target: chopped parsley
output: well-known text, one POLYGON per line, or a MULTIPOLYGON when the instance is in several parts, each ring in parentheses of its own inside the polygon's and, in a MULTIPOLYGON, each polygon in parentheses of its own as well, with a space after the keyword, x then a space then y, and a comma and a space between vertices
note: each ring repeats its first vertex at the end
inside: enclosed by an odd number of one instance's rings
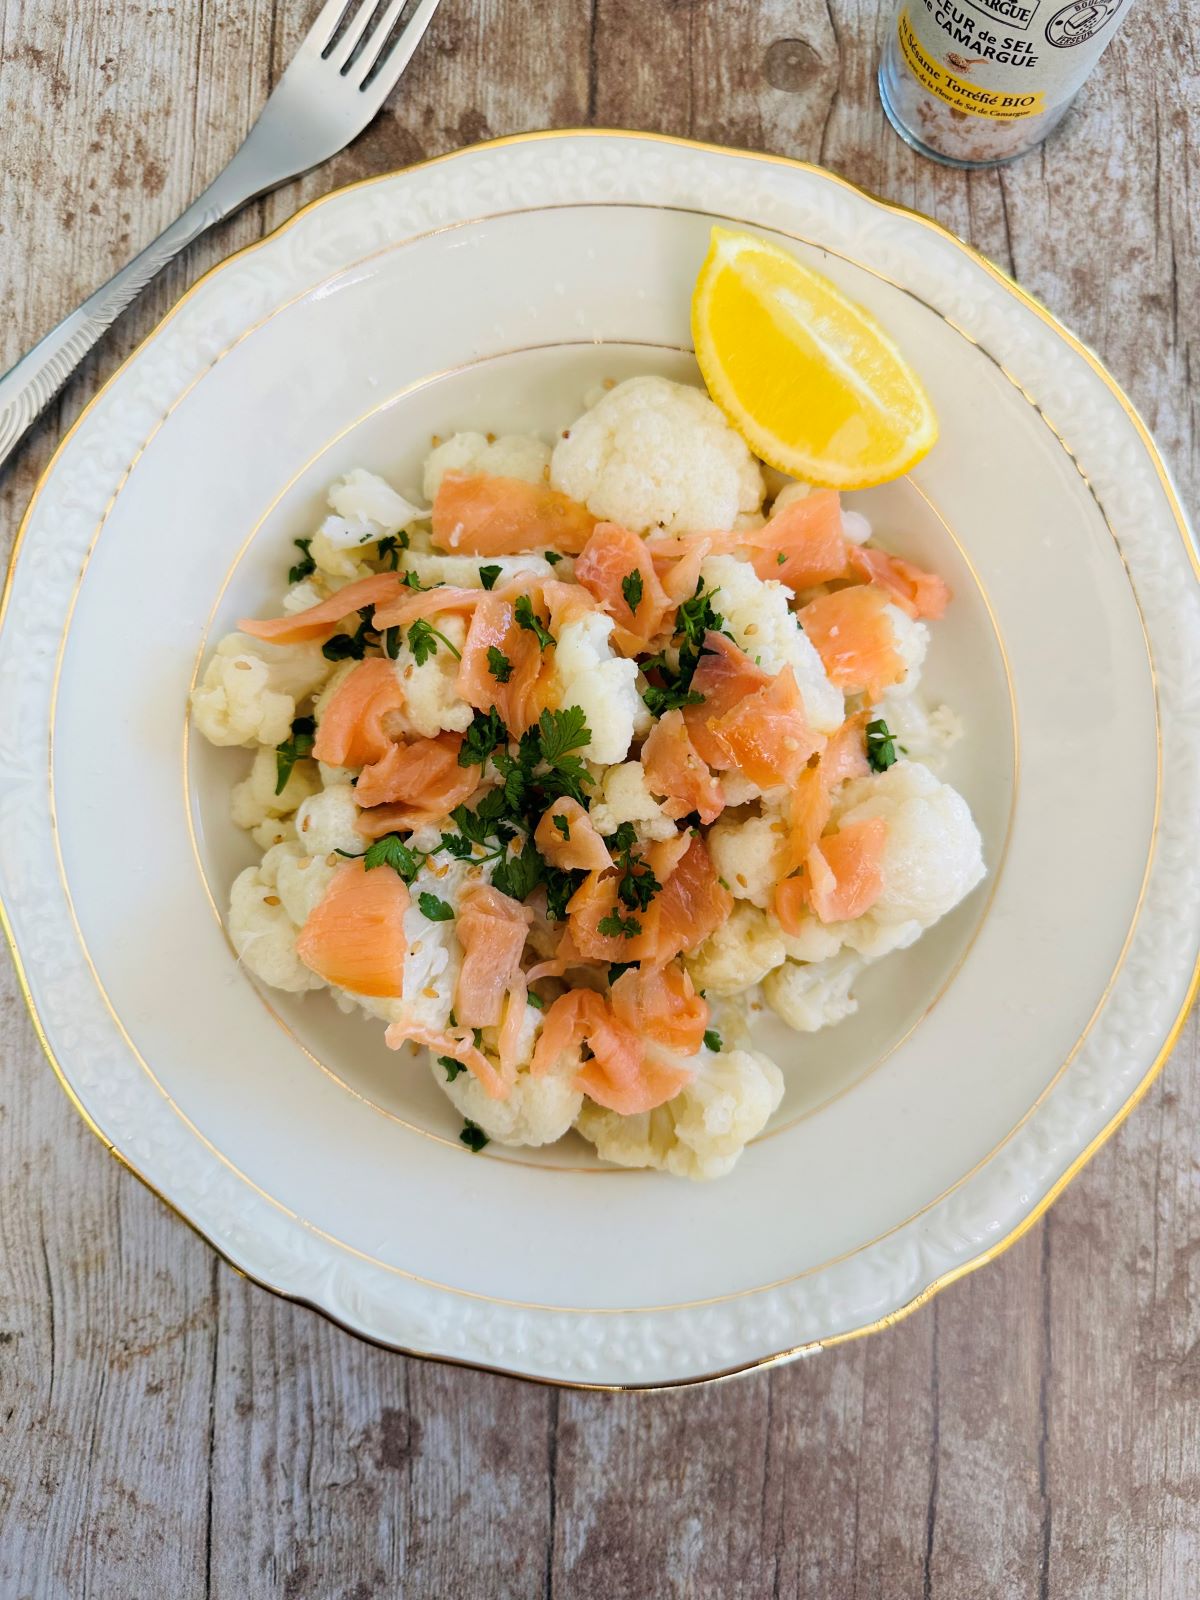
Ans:
POLYGON ((867 760, 874 771, 883 772, 896 762, 897 758, 894 739, 885 720, 877 719, 868 723, 865 730, 867 760))
POLYGON ((492 884, 499 892, 522 902, 544 879, 545 863, 532 840, 527 840, 520 853, 510 855, 499 861, 493 873, 492 884))
POLYGON ((721 1036, 716 1030, 709 1029, 704 1031, 703 1040, 704 1047, 709 1050, 715 1052, 721 1052, 723 1049, 723 1042, 721 1036))
POLYGON ((459 1135, 459 1139, 472 1153, 480 1153, 490 1142, 489 1138, 477 1124, 469 1119, 464 1119, 464 1125, 459 1135))
POLYGON ((618 937, 633 938, 642 932, 642 926, 636 917, 622 917, 616 909, 598 921, 597 928, 599 934, 606 937, 618 937))
POLYGON ((429 920, 435 922, 453 921, 454 917, 454 910, 447 902, 427 891, 422 891, 418 897, 418 906, 422 914, 429 920))
POLYGON ((489 646, 487 650, 487 660, 490 673, 499 683, 506 683, 510 680, 512 672, 512 663, 504 653, 494 646, 489 646))
POLYGON ((322 647, 322 653, 328 660, 337 662, 349 659, 360 660, 364 657, 366 649, 379 643, 379 635, 372 625, 373 606, 365 606, 359 612, 360 622, 355 634, 335 634, 322 647))
POLYGON ((323 644, 322 652, 326 659, 337 662, 349 659, 359 660, 363 659, 366 647, 365 628, 361 626, 355 635, 336 634, 323 644))
POLYGON ((608 972, 608 980, 611 987, 625 972, 636 969, 637 963, 614 962, 609 965, 608 972))
POLYGON ((521 628, 534 633, 542 650, 556 643, 552 634, 548 631, 534 612, 531 598, 527 594, 516 598, 514 609, 515 620, 521 628))
POLYGON ((533 1006, 537 1010, 542 1012, 545 1008, 545 1004, 541 998, 536 992, 529 990, 526 995, 527 1003, 533 1006))
POLYGON ((615 852, 620 873, 617 886, 618 898, 624 906, 636 910, 645 911, 662 887, 649 866, 642 857, 632 854, 638 842, 632 823, 624 822, 605 842, 611 852, 615 852))
POLYGON ((385 653, 389 659, 394 660, 398 658, 403 636, 402 628, 398 625, 386 628, 383 638, 383 644, 385 653))
POLYGON ((452 1083, 458 1075, 465 1070, 464 1064, 450 1056, 443 1055, 436 1058, 438 1062, 445 1069, 447 1081, 452 1083))
POLYGON ((290 584, 299 583, 312 574, 316 569, 316 563, 310 552, 312 537, 294 539, 293 543, 301 552, 301 559, 289 568, 288 579, 290 584))
POLYGON ((674 638, 678 641, 678 665, 674 668, 662 653, 641 663, 643 672, 656 674, 662 682, 652 682, 643 693, 643 701, 654 716, 662 716, 666 711, 704 702, 703 695, 691 689, 691 682, 701 657, 705 653, 704 638, 710 632, 725 632, 723 616, 711 604, 718 590, 704 590, 702 579, 697 581, 696 593, 676 610, 674 638))
POLYGON ((563 814, 556 813, 551 816, 552 824, 560 833, 565 840, 570 841, 571 833, 570 821, 563 814))
POLYGON ((407 534, 403 531, 396 535, 385 536, 378 541, 378 558, 381 562, 386 560, 391 571, 398 571, 400 552, 408 547, 409 542, 407 534))
POLYGON ((697 691, 675 687, 662 687, 649 684, 642 697, 647 709, 656 717, 661 717, 665 712, 690 705, 703 703, 705 697, 697 691))
POLYGON ((566 907, 587 874, 581 870, 566 870, 547 867, 545 871, 545 883, 547 899, 547 920, 554 922, 565 921, 567 913, 566 907))
POLYGON ((314 744, 316 722, 310 717, 299 717, 293 721, 289 738, 276 746, 276 765, 277 779, 274 794, 281 795, 288 782, 297 761, 310 755, 314 744))
POLYGON ((777 565, 782 566, 786 564, 787 557, 787 553, 783 551, 778 551, 776 557, 777 565))
POLYGON ((464 768, 474 765, 482 766, 497 748, 508 742, 508 731, 496 710, 494 706, 487 714, 476 711, 466 734, 458 756, 458 764, 464 768))
POLYGON ((420 618, 413 622, 409 629, 408 642, 417 666, 423 665, 431 656, 437 655, 439 640, 448 649, 455 658, 461 661, 461 653, 443 633, 433 627, 427 619, 420 618))
POLYGON ((484 589, 488 591, 492 590, 497 579, 501 575, 502 568, 498 565, 484 565, 479 568, 479 576, 484 589))
POLYGON ((416 852, 395 832, 384 836, 369 845, 363 858, 365 870, 370 870, 383 866, 392 867, 406 884, 412 884, 426 858, 416 852))
POLYGON ((643 578, 640 569, 636 568, 621 580, 621 588, 624 599, 632 612, 636 611, 642 600, 644 591, 643 578))
POLYGON ((427 592, 428 587, 437 587, 437 585, 431 586, 424 585, 415 571, 409 570, 401 576, 401 583, 416 592, 427 592))
POLYGON ((543 552, 544 558, 552 567, 557 565, 563 558, 562 553, 554 550, 547 550, 543 552))
POLYGON ((542 710, 537 727, 537 744, 542 760, 550 770, 536 781, 548 798, 570 797, 585 805, 584 786, 594 783, 581 757, 571 753, 592 743, 583 708, 572 705, 556 711, 542 710))

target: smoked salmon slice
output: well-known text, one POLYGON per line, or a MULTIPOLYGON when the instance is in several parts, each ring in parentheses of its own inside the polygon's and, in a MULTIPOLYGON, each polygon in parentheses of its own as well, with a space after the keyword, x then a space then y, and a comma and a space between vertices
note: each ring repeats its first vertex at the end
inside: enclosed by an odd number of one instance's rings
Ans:
POLYGON ((360 819, 360 830, 371 837, 379 837, 377 820, 384 808, 393 819, 402 812, 421 821, 394 821, 384 832, 399 828, 410 829, 446 818, 450 811, 470 797, 478 786, 481 770, 478 766, 462 767, 457 760, 463 743, 461 734, 443 733, 434 738, 391 744, 382 758, 361 770, 355 788, 355 799, 361 807, 379 809, 365 812, 360 819))
POLYGON ((658 913, 657 940, 652 959, 657 963, 665 963, 679 954, 693 950, 730 917, 734 902, 731 892, 721 885, 702 837, 696 834, 690 843, 653 904, 658 913))
POLYGON ((684 716, 692 742, 699 756, 713 768, 727 768, 733 765, 728 745, 713 730, 713 725, 745 700, 770 684, 772 678, 724 635, 710 630, 704 637, 702 654, 691 681, 691 690, 703 696, 702 703, 686 706, 684 716))
POLYGON ((941 619, 953 595, 941 577, 903 559, 866 546, 850 548, 849 566, 865 582, 876 585, 885 592, 890 600, 912 618, 941 619))
POLYGON ((706 1000, 696 992, 691 978, 677 961, 664 966, 631 970, 621 975, 611 989, 611 1003, 615 1016, 642 1038, 648 1038, 683 1054, 694 1054, 701 1048, 711 1009, 706 1000))
POLYGON ((863 915, 877 901, 883 889, 882 860, 887 840, 887 824, 884 818, 871 818, 839 829, 821 838, 808 852, 802 873, 777 885, 774 898, 775 913, 786 934, 798 933, 805 908, 810 907, 821 923, 847 922, 863 915))
MULTIPOLYGON (((470 1028, 500 1026, 506 1001, 520 972, 520 963, 533 911, 488 885, 480 884, 468 888, 461 896, 456 925, 456 933, 464 952, 455 993, 455 1010, 459 1023, 470 1028)), ((519 988, 523 1000, 525 984, 522 977, 519 988)))
POLYGON ((556 1067, 565 1055, 578 1055, 585 1044, 592 1055, 575 1070, 573 1084, 600 1105, 626 1116, 650 1111, 673 1097, 692 1078, 692 1070, 649 1058, 635 1029, 618 1019, 602 996, 591 990, 573 990, 558 998, 547 1011, 530 1070, 537 1077, 556 1067))
POLYGON ((389 869, 367 870, 361 861, 350 861, 336 871, 325 894, 309 915, 296 939, 296 952, 302 962, 330 984, 367 996, 398 999, 402 994, 405 957, 408 950, 402 921, 410 903, 407 889, 399 875, 389 869))
POLYGON ((653 562, 641 537, 613 523, 598 523, 576 562, 575 577, 617 624, 613 637, 614 648, 627 657, 641 653, 661 630, 673 606, 660 581, 653 562))
POLYGON ((377 631, 394 626, 405 626, 419 619, 445 614, 469 612, 477 605, 484 593, 481 589, 463 589, 448 585, 438 585, 430 589, 415 591, 406 587, 377 608, 371 621, 377 631))
POLYGON ((847 921, 862 916, 878 899, 883 890, 882 859, 887 839, 886 819, 876 817, 847 825, 821 840, 809 855, 807 863, 813 909, 821 922, 847 921))
POLYGON ((843 536, 840 500, 836 491, 824 488, 795 501, 761 527, 746 534, 745 543, 751 554, 752 565, 760 579, 780 581, 796 592, 843 577, 847 564, 847 542, 843 536))
POLYGON ((791 666, 786 666, 767 685, 742 700, 709 726, 711 732, 726 745, 730 758, 725 765, 734 767, 752 782, 765 789, 794 782, 812 756, 824 746, 825 738, 809 727, 802 697, 791 666))
POLYGON ((869 775, 871 771, 865 748, 865 726, 872 713, 865 711, 847 719, 829 739, 816 764, 805 769, 793 783, 789 806, 787 837, 781 854, 780 875, 785 877, 800 867, 821 837, 831 814, 833 793, 844 781, 869 775))
POLYGON ((455 1027, 444 1030, 436 1030, 414 1022, 394 1022, 385 1030, 385 1041, 390 1048, 398 1050, 407 1042, 423 1045, 434 1055, 446 1055, 466 1066, 481 1084, 487 1094, 494 1099, 506 1099, 512 1086, 475 1044, 470 1030, 455 1027))
MULTIPOLYGON (((360 661, 342 680, 322 710, 313 747, 313 754, 317 760, 333 766, 360 767, 380 761, 391 749, 403 726, 404 693, 392 663, 380 656, 360 661)), ((371 800, 360 800, 359 804, 373 804, 371 800)))
POLYGON ((478 711, 487 712, 495 708, 508 730, 518 735, 532 725, 545 707, 553 658, 552 653, 544 652, 535 633, 517 624, 514 602, 500 594, 483 593, 474 611, 464 645, 457 680, 458 694, 478 711))
POLYGON ((867 758, 865 729, 872 716, 869 711, 863 711, 849 718, 829 738, 820 758, 819 769, 826 788, 830 790, 849 780, 870 775, 872 769, 867 758))
POLYGON ((666 797, 663 809, 668 816, 678 818, 695 811, 704 825, 714 821, 724 808, 724 799, 720 784, 696 750, 682 712, 674 709, 665 713, 655 725, 642 747, 641 758, 648 786, 652 793, 666 797))
POLYGON ((432 541, 436 548, 456 553, 489 556, 525 553, 550 548, 572 555, 580 553, 590 537, 595 521, 586 508, 545 484, 492 475, 447 472, 442 479, 432 508, 432 541))
POLYGON ((368 606, 379 606, 396 595, 401 586, 399 574, 388 572, 359 579, 341 588, 330 598, 300 612, 272 619, 242 619, 238 624, 239 630, 254 637, 281 644, 326 639, 333 634, 339 621, 368 606))
POLYGON ((816 598, 799 610, 798 619, 820 655, 830 681, 847 693, 865 693, 874 701, 885 689, 904 680, 906 666, 896 647, 894 632, 885 611, 890 596, 875 586, 853 586, 816 598))
POLYGON ((554 867, 569 870, 604 871, 612 865, 610 854, 601 837, 591 822, 586 809, 573 798, 563 797, 556 800, 543 815, 534 833, 534 841, 543 857, 554 867))

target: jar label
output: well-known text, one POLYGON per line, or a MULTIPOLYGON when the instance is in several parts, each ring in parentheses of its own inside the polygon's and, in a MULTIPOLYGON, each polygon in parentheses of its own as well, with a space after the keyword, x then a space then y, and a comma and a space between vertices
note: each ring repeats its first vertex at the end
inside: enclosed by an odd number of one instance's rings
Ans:
POLYGON ((898 42, 906 67, 926 91, 962 114, 1009 122, 1040 114, 1071 98, 1115 34, 1128 0, 1010 0, 912 0, 897 15, 898 42))

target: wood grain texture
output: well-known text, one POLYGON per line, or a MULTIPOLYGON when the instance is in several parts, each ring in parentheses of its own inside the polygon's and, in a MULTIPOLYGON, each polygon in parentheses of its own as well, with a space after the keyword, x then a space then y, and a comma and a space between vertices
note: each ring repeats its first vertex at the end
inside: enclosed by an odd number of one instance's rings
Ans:
MULTIPOLYGON (((7 968, 0 1004, 0 1600, 380 1599, 384 1597, 852 1597, 856 1600, 1183 1600, 1200 1592, 1200 1044, 1194 1019, 1148 1099, 1036 1229, 989 1269, 961 1281, 893 1330, 779 1370, 708 1389, 624 1397, 563 1393, 387 1354, 246 1283, 105 1154, 72 1111, 42 1059, 7 968)), ((1154 53, 1119 38, 1062 132, 1044 150, 1003 171, 959 175, 918 159, 887 130, 872 79, 887 8, 873 0, 634 0, 446 0, 407 76, 372 129, 329 165, 244 211, 166 272, 87 362, 0 481, 0 524, 9 538, 56 439, 103 380, 202 269, 334 185, 499 133, 590 122, 675 132, 822 161, 872 190, 933 214, 1014 273, 1100 352, 1154 427, 1189 505, 1200 484, 1195 372, 1200 369, 1200 0, 1154 0, 1154 53)), ((316 7, 265 0, 0 0, 0 368, 177 214, 236 147, 316 7)))

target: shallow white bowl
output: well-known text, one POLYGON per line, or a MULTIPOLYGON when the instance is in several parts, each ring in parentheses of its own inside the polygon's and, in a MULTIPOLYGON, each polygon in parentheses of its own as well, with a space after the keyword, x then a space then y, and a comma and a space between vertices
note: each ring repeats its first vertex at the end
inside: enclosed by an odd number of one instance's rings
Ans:
POLYGON ((1200 610, 1195 556, 1174 491, 1142 423, 1097 361, 1013 285, 934 223, 876 202, 819 169, 633 134, 567 134, 504 140, 334 194, 200 281, 91 405, 58 452, 25 520, 0 632, 0 888, 27 995, 63 1084, 101 1137, 244 1272, 374 1338, 403 1348, 557 1381, 624 1386, 687 1382, 797 1353, 885 1322, 1017 1237, 1127 1111, 1163 1060, 1190 1000, 1199 946, 1200 610), (942 417, 942 443, 909 479, 856 498, 887 543, 946 574, 957 600, 936 634, 926 684, 960 711, 969 729, 946 774, 966 793, 984 834, 989 880, 929 937, 867 973, 858 1017, 815 1038, 766 1031, 789 1082, 781 1112, 728 1179, 706 1186, 605 1167, 575 1138, 544 1152, 463 1150, 456 1117, 424 1068, 328 1002, 260 993, 237 967, 219 922, 230 880, 251 852, 227 818, 227 793, 247 760, 186 739, 185 698, 203 651, 237 616, 276 604, 293 537, 310 529, 332 476, 363 463, 412 492, 430 436, 459 428, 552 431, 568 422, 595 380, 648 370, 690 376, 689 291, 714 220, 760 229, 814 263, 879 316, 921 372, 942 417))

